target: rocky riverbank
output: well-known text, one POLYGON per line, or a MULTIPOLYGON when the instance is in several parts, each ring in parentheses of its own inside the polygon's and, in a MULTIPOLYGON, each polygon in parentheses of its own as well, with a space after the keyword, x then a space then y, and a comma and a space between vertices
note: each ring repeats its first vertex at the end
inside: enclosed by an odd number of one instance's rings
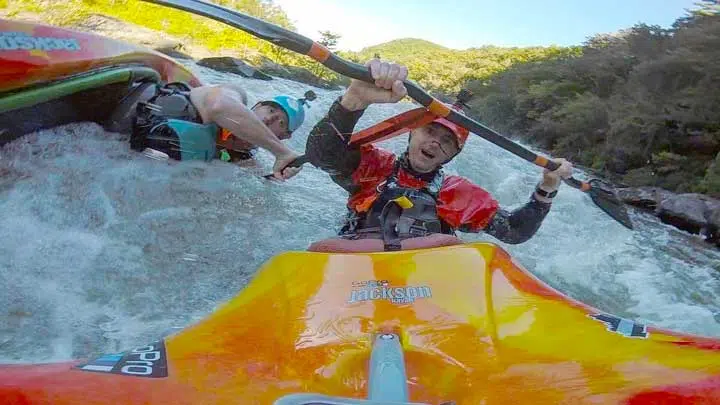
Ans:
POLYGON ((636 188, 622 188, 618 190, 618 195, 625 203, 654 213, 664 222, 691 233, 703 235, 707 241, 720 247, 720 200, 712 198, 702 194, 690 193, 678 194, 656 187, 638 187, 636 188))

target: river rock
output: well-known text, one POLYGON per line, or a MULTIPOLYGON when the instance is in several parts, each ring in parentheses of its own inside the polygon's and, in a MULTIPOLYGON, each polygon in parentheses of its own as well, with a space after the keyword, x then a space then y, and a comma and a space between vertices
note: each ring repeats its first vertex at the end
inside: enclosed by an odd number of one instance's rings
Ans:
POLYGON ((626 204, 653 211, 663 222, 694 234, 702 234, 710 242, 720 246, 720 200, 712 198, 706 195, 693 193, 679 194, 657 187, 627 187, 616 190, 618 197, 626 204))
POLYGON ((231 57, 212 57, 208 58, 204 58, 197 62, 197 64, 203 66, 219 71, 232 73, 247 77, 263 80, 272 80, 272 77, 252 66, 240 59, 231 57))
POLYGON ((92 14, 70 28, 93 33, 103 36, 153 49, 177 59, 185 59, 192 60, 213 55, 212 51, 187 39, 181 39, 160 31, 154 30, 100 14, 92 14))
POLYGON ((176 49, 181 46, 181 41, 177 38, 159 31, 157 31, 129 23, 123 21, 112 17, 96 14, 92 14, 75 25, 71 28, 81 31, 89 32, 130 43, 141 45, 152 49, 159 48, 169 48, 176 49))
POLYGON ((706 215, 707 225, 705 230, 705 234, 706 240, 715 244, 720 248, 720 200, 714 200, 712 201, 706 202, 707 206, 706 215))
POLYGON ((617 194, 620 199, 627 204, 651 210, 656 210, 662 200, 663 200, 674 195, 674 193, 658 187, 629 187, 627 188, 622 188, 617 190, 617 194))
POLYGON ((280 65, 265 58, 260 67, 261 70, 271 75, 311 85, 313 86, 330 90, 337 90, 341 89, 340 86, 331 83, 318 77, 308 70, 304 68, 292 66, 280 65))
POLYGON ((713 207, 712 199, 704 195, 700 194, 687 193, 685 194, 673 195, 662 200, 657 210, 658 217, 664 222, 670 224, 687 231, 696 234, 707 230, 709 224, 707 218, 711 216, 710 212, 713 207))
POLYGON ((166 55, 171 57, 175 59, 179 59, 194 60, 193 57, 181 51, 183 49, 182 45, 178 46, 176 45, 174 46, 160 46, 155 48, 155 50, 166 55))

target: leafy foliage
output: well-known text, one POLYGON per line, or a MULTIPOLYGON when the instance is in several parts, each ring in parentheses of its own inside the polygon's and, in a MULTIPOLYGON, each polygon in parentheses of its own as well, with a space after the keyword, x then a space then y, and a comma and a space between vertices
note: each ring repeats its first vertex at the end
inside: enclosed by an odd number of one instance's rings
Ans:
POLYGON ((502 48, 490 46, 463 50, 454 50, 421 39, 405 38, 366 48, 359 52, 345 55, 356 62, 363 62, 378 56, 407 66, 410 74, 410 78, 416 81, 429 90, 442 95, 455 94, 468 80, 483 81, 515 64, 574 54, 578 52, 578 48, 546 47, 514 48, 502 48))
POLYGON ((705 1, 669 29, 641 24, 613 35, 598 35, 589 39, 577 54, 514 65, 484 81, 469 82, 468 86, 477 96, 471 103, 475 114, 496 128, 529 141, 557 156, 564 156, 628 184, 661 186, 677 191, 700 191, 720 196, 720 173, 716 157, 720 151, 720 33, 720 7, 712 1, 705 1))
POLYGON ((334 52, 337 45, 337 41, 341 38, 341 35, 330 31, 319 31, 321 38, 318 43, 326 47, 334 52))
MULTIPOLYGON (((212 20, 180 11, 135 0, 16 0, 12 3, 18 10, 38 12, 45 15, 47 21, 55 25, 70 26, 81 21, 92 13, 102 14, 173 35, 189 43, 195 43, 229 56, 236 56, 260 65, 266 57, 279 64, 303 67, 324 79, 334 83, 347 84, 348 80, 308 58, 294 53, 212 20)), ((360 52, 337 52, 342 56, 362 64, 377 55, 407 65, 413 79, 419 82, 422 86, 438 95, 456 93, 467 80, 483 80, 515 64, 578 53, 579 48, 542 47, 526 48, 510 48, 486 47, 461 51, 449 49, 433 43, 417 39, 402 39, 367 48, 360 52)), ((213 0, 218 4, 229 7, 292 30, 293 26, 284 11, 270 0, 213 0)), ((336 46, 339 35, 329 31, 320 31, 322 38, 320 42, 332 49, 336 46)))
MULTIPOLYGON (((9 4, 17 11, 28 11, 42 14, 47 23, 60 26, 71 26, 85 19, 92 14, 102 14, 145 27, 167 33, 181 39, 186 43, 193 43, 225 55, 234 56, 259 64, 266 58, 282 64, 317 69, 319 74, 331 79, 335 78, 334 73, 302 56, 293 53, 244 32, 221 23, 185 12, 136 0, 15 0, 9 4)), ((285 12, 270 0, 214 0, 220 5, 238 10, 258 18, 269 21, 288 29, 295 30, 285 12)))

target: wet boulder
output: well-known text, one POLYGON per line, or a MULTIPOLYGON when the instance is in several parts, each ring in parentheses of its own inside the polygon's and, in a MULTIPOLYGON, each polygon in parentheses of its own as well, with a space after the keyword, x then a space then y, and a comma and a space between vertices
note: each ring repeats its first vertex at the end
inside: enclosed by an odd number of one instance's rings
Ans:
POLYGON ((205 58, 198 61, 198 65, 207 67, 217 71, 237 74, 244 77, 253 78, 261 80, 272 80, 271 76, 240 59, 231 57, 212 57, 208 58, 205 58))
POLYGON ((620 199, 627 204, 651 210, 656 210, 662 200, 674 195, 672 192, 658 187, 630 187, 626 188, 617 189, 617 194, 620 199))
POLYGON ((684 194, 673 195, 662 200, 657 210, 658 217, 664 222, 675 226, 679 228, 695 234, 701 233, 707 238, 712 241, 716 241, 720 220, 720 201, 702 194, 688 193, 684 194))
POLYGON ((162 44, 155 48, 155 50, 175 59, 179 59, 194 60, 194 58, 186 53, 182 52, 183 46, 175 44, 162 44))
POLYGON ((280 65, 269 60, 265 59, 260 67, 263 71, 274 76, 283 78, 330 90, 339 90, 341 87, 318 77, 307 69, 301 67, 280 65))
POLYGON ((716 200, 715 201, 707 203, 708 209, 706 212, 707 225, 705 229, 705 236, 707 241, 715 244, 720 248, 720 201, 716 200))

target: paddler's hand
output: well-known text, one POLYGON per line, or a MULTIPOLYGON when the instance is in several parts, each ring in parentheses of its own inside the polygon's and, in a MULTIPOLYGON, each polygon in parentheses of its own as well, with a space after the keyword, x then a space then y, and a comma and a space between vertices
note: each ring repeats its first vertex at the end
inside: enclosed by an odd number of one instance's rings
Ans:
POLYGON ((407 95, 407 90, 403 83, 409 73, 405 66, 373 59, 366 64, 372 76, 375 80, 374 84, 352 79, 351 83, 341 101, 341 105, 345 108, 351 111, 361 110, 374 103, 395 103, 399 101, 407 95))
POLYGON ((572 177, 573 167, 572 163, 563 158, 556 158, 551 160, 561 165, 556 170, 552 171, 544 168, 543 178, 539 186, 543 191, 551 192, 558 189, 563 179, 566 179, 572 177))
POLYGON ((302 170, 302 166, 298 167, 288 167, 288 165, 302 155, 292 152, 290 152, 282 155, 277 156, 273 167, 273 175, 275 179, 282 180, 286 180, 296 175, 302 170))

